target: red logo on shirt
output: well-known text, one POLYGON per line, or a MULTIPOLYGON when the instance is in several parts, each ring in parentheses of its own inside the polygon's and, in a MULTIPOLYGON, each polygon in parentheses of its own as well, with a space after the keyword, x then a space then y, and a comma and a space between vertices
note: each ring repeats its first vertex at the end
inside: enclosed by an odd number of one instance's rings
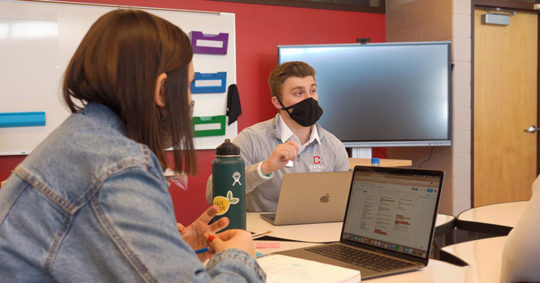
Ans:
POLYGON ((315 164, 319 164, 321 163, 320 159, 322 158, 319 156, 313 156, 313 163, 315 164))

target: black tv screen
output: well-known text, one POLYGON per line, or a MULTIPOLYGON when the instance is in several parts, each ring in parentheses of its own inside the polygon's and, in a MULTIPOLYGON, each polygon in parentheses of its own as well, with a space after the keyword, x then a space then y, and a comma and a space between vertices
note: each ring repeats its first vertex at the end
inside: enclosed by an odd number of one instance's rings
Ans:
POLYGON ((324 112, 319 122, 321 126, 334 134, 348 147, 403 146, 442 146, 451 144, 450 87, 451 70, 449 42, 423 42, 419 43, 342 44, 314 45, 278 45, 278 57, 279 63, 291 61, 305 61, 316 69, 316 81, 318 86, 319 102, 324 112))

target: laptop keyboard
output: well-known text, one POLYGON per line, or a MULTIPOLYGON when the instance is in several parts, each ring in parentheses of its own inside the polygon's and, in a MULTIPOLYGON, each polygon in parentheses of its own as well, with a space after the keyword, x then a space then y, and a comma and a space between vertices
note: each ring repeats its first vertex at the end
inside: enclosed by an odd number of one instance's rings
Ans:
POLYGON ((338 244, 333 244, 329 245, 325 245, 306 248, 308 251, 332 258, 358 266, 363 267, 377 271, 382 272, 386 271, 414 265, 415 264, 383 256, 338 244))

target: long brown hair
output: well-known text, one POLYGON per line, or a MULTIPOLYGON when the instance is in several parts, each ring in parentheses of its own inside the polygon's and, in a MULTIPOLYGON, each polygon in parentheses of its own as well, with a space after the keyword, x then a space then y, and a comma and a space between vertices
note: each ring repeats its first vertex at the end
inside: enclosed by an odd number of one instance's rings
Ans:
POLYGON ((190 109, 187 93, 189 85, 188 78, 188 68, 193 56, 193 52, 188 36, 179 28, 163 19, 143 11, 135 10, 114 10, 102 16, 92 25, 74 54, 66 70, 63 85, 63 94, 65 102, 73 113, 80 111, 88 102, 97 102, 105 105, 119 115, 126 125, 128 137, 147 146, 156 154, 163 168, 169 168, 164 149, 172 141, 175 170, 179 172, 196 173, 196 167, 190 109), (162 89, 165 105, 163 109, 155 105, 155 90, 157 76, 162 73, 167 73, 167 78, 162 89))

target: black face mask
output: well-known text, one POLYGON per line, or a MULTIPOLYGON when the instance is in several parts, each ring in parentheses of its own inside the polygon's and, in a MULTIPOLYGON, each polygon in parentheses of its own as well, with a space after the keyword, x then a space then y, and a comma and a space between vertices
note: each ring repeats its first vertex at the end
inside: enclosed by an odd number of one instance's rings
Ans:
POLYGON ((291 118, 300 125, 304 127, 309 127, 316 123, 322 115, 323 111, 316 100, 310 97, 295 104, 287 107, 286 108, 278 97, 278 101, 283 108, 279 110, 285 110, 291 118), (292 108, 292 112, 288 111, 292 108))

